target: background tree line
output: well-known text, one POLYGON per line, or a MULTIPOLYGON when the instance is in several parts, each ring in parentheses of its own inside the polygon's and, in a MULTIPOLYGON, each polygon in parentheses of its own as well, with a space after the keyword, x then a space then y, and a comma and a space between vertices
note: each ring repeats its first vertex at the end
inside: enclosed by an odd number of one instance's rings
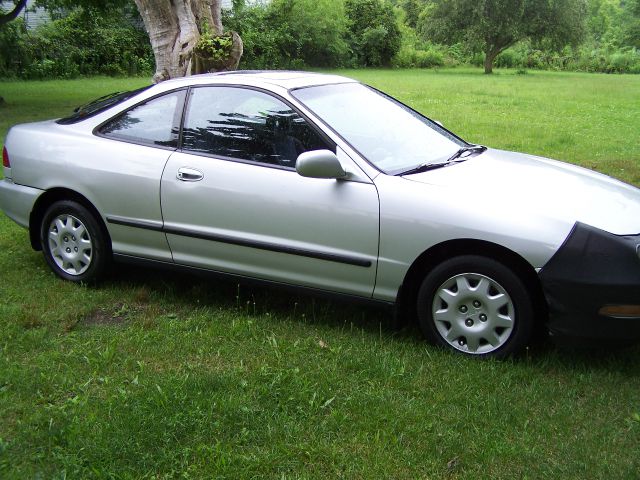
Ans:
MULTIPOLYGON (((425 68, 468 64, 482 66, 489 72, 493 66, 501 67, 631 73, 640 73, 640 0, 273 0, 266 3, 248 4, 243 0, 234 0, 233 10, 223 10, 222 22, 227 30, 238 31, 243 41, 245 50, 239 68, 375 67, 380 66, 425 68)), ((0 77, 66 78, 84 75, 148 75, 154 71, 154 54, 133 0, 109 3, 86 0, 74 9, 72 1, 48 3, 53 21, 29 32, 19 19, 0 25, 0 77)))

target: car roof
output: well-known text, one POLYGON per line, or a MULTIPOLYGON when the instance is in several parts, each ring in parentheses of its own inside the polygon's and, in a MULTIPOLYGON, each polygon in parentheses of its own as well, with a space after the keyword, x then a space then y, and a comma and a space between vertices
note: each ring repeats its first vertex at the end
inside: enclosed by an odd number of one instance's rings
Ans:
POLYGON ((223 83, 228 84, 251 85, 269 84, 278 86, 287 89, 291 89, 317 85, 321 85, 341 83, 351 83, 356 81, 347 77, 337 75, 300 71, 240 70, 196 75, 168 80, 163 84, 171 84, 174 86, 185 86, 197 84, 210 84, 223 83))

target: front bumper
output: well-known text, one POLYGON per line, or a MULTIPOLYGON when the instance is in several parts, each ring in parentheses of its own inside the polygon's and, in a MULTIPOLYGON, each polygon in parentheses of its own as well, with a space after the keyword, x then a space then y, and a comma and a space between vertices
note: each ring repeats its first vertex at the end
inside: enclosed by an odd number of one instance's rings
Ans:
POLYGON ((599 313, 601 308, 614 305, 640 305, 640 235, 618 236, 581 223, 576 223, 567 240, 540 272, 539 276, 549 308, 550 317, 548 327, 553 338, 560 343, 601 346, 616 344, 631 344, 640 341, 640 316, 607 316, 599 313))
POLYGON ((0 181, 0 210, 4 211, 7 216, 23 227, 29 228, 29 218, 34 205, 39 196, 44 192, 41 190, 13 183, 12 180, 5 178, 0 181))

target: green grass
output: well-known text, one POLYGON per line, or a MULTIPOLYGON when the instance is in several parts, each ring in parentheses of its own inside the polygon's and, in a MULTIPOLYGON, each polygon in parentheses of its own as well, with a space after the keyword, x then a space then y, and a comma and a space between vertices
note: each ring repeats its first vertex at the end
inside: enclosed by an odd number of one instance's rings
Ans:
MULTIPOLYGON (((26 232, 0 215, 0 479, 8 478, 391 478, 395 479, 482 478, 639 479, 640 473, 640 348, 605 352, 566 352, 543 344, 517 360, 501 362, 466 360, 424 344, 412 328, 396 333, 386 312, 275 291, 168 273, 122 267, 96 289, 56 280, 39 254, 30 250, 26 232)), ((640 77, 547 73, 483 75, 474 70, 450 71, 352 71, 344 72, 388 91, 441 122, 470 141, 561 158, 612 174, 630 183, 640 184, 640 77)), ((109 92, 143 85, 145 80, 93 79, 64 82, 0 82, 0 93, 8 104, 0 109, 0 134, 12 123, 62 116, 80 103, 109 92)))

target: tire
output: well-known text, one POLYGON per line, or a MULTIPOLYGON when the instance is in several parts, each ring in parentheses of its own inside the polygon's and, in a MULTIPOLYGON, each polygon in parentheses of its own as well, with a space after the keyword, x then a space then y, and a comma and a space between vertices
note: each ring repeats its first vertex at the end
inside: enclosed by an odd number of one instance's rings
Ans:
POLYGON ((92 283, 98 280, 104 275, 111 260, 110 243, 107 236, 92 213, 80 203, 68 200, 56 202, 50 206, 44 215, 40 228, 40 236, 43 253, 46 261, 55 274, 68 281, 92 283))
POLYGON ((465 255, 452 258, 435 267, 424 279, 417 296, 417 311, 420 328, 428 339, 441 346, 471 356, 504 358, 522 351, 532 338, 535 317, 533 301, 523 281, 510 268, 488 257, 472 255, 465 255))

